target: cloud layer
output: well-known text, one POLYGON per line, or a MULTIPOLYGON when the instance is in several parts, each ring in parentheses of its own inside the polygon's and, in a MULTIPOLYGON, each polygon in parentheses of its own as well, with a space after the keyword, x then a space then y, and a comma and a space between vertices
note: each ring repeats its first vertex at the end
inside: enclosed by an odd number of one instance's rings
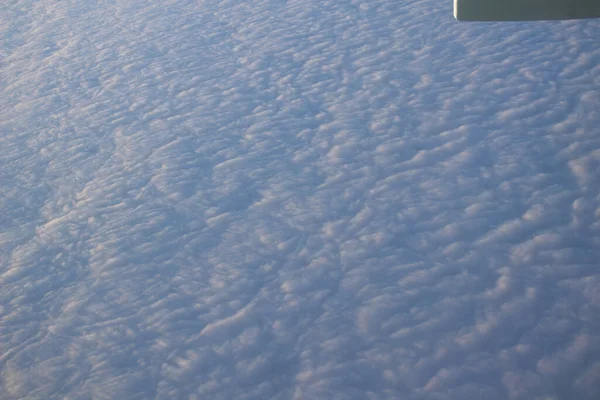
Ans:
POLYGON ((237 1, 128 1, 70 2, 10 0, 0 14, 0 399, 564 399, 596 399, 600 394, 600 79, 599 22, 460 24, 451 19, 451 4, 436 2, 273 0, 237 1))

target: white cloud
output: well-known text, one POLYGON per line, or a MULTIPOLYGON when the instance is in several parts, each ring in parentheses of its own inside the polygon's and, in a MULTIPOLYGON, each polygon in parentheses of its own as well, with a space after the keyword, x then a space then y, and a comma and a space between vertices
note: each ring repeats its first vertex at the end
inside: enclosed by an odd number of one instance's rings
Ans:
POLYGON ((600 183, 599 78, 596 21, 553 23, 459 24, 441 2, 272 1, 232 2, 166 1, 62 5, 22 0, 10 2, 0 16, 0 218, 0 399, 28 398, 287 399, 469 399, 597 398, 600 354, 598 320, 600 277, 598 270, 600 183))

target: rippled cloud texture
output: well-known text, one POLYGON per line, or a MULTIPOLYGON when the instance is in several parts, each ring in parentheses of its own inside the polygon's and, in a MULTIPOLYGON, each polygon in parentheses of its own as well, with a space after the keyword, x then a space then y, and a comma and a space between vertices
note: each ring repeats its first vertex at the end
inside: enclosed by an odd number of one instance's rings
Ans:
POLYGON ((451 1, 266 0, 59 1, 7 0, 0 7, 0 399, 586 399, 600 399, 600 22, 596 20, 545 23, 463 24, 453 21, 451 1))

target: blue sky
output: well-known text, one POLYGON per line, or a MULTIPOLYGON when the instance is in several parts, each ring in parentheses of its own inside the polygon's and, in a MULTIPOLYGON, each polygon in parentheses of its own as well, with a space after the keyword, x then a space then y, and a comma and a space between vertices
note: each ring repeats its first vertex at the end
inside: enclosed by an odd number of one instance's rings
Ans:
POLYGON ((124 1, 72 2, 9 0, 0 9, 0 399, 597 399, 600 394, 600 81, 600 21, 516 23, 456 23, 450 2, 271 0, 243 1, 124 1))

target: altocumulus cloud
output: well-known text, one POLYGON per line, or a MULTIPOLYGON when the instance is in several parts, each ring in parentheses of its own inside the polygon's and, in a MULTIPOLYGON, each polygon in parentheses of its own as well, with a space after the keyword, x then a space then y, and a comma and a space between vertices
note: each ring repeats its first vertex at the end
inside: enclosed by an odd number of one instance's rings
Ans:
POLYGON ((329 0, 193 1, 189 0, 72 2, 9 0, 0 8, 0 399, 597 399, 600 395, 600 80, 600 22, 460 24, 452 20, 450 2, 329 0))

